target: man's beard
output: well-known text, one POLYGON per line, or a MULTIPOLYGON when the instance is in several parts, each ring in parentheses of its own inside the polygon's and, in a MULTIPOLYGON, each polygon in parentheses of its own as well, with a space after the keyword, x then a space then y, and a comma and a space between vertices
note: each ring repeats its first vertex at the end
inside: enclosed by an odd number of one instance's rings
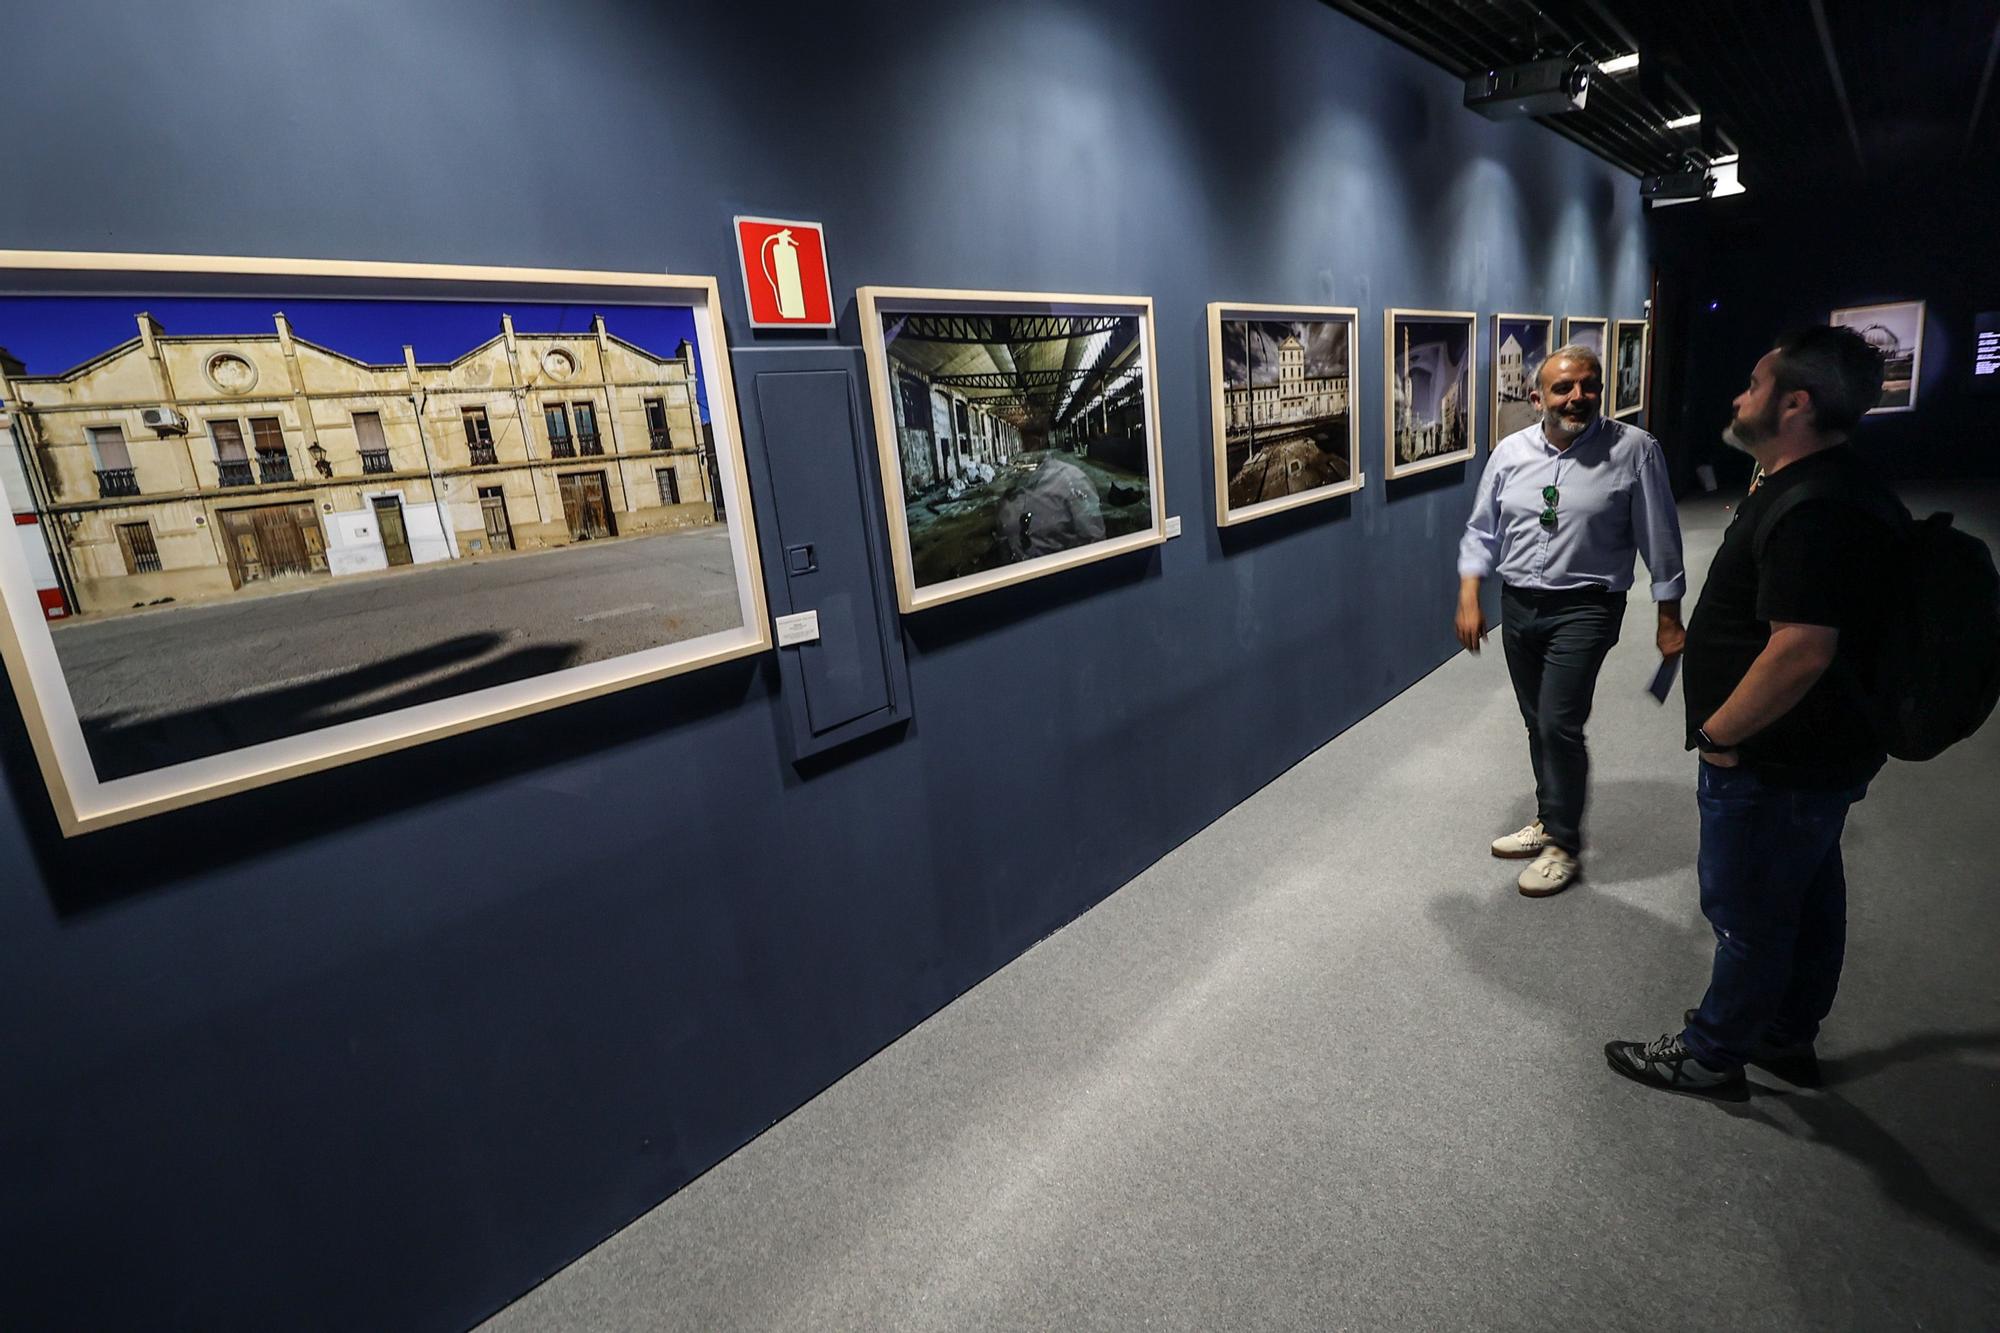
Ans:
POLYGON ((1595 421, 1596 413, 1586 408, 1580 417, 1573 418, 1558 410, 1551 410, 1544 412, 1543 417, 1545 429, 1551 434, 1573 439, 1581 435, 1595 421))
POLYGON ((1722 433, 1722 440, 1729 446, 1754 457, 1757 448, 1772 439, 1777 431, 1776 411, 1769 410, 1755 418, 1734 417, 1722 433))

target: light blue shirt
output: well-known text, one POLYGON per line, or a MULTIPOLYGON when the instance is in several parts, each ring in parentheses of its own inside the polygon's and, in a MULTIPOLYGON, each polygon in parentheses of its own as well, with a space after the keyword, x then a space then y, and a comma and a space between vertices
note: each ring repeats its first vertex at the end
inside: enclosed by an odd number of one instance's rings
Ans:
POLYGON ((1460 547, 1457 572, 1463 577, 1483 577, 1496 571, 1507 585, 1542 590, 1604 589, 1623 593, 1634 584, 1634 553, 1644 556, 1655 602, 1682 598, 1687 589, 1678 516, 1661 447, 1648 432, 1602 416, 1564 451, 1549 444, 1540 421, 1503 439, 1489 456, 1460 547), (1544 487, 1559 487, 1554 528, 1543 527, 1544 487))

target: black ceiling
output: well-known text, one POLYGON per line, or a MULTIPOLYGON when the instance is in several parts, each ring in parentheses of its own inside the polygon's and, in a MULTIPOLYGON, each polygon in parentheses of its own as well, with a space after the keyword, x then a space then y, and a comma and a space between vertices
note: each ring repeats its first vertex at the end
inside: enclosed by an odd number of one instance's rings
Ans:
POLYGON ((1933 172, 2000 178, 2000 95, 1993 68, 2000 53, 2000 0, 1409 0, 1325 0, 1460 76, 1495 65, 1572 52, 1597 63, 1636 50, 1642 58, 1638 72, 1594 79, 1586 109, 1541 121, 1636 175, 1673 169, 1691 149, 1711 157, 1740 150, 1742 179, 1753 189, 1933 172), (1669 131, 1665 122, 1698 110, 1700 127, 1669 131))

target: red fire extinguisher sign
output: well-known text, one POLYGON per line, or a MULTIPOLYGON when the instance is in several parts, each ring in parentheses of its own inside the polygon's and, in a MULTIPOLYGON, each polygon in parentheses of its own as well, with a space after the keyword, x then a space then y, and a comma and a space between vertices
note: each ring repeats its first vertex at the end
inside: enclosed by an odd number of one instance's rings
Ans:
POLYGON ((835 321, 822 225, 811 222, 740 216, 734 222, 750 320, 753 327, 832 328, 835 321))

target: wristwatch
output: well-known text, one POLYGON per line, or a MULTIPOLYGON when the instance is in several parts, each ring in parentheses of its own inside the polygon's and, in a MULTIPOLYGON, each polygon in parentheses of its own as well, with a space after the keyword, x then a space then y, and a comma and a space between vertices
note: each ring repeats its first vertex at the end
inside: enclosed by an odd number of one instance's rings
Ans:
POLYGON ((1702 753, 1717 753, 1729 751, 1736 747, 1717 742, 1707 732, 1704 727, 1696 727, 1697 750, 1702 753))

